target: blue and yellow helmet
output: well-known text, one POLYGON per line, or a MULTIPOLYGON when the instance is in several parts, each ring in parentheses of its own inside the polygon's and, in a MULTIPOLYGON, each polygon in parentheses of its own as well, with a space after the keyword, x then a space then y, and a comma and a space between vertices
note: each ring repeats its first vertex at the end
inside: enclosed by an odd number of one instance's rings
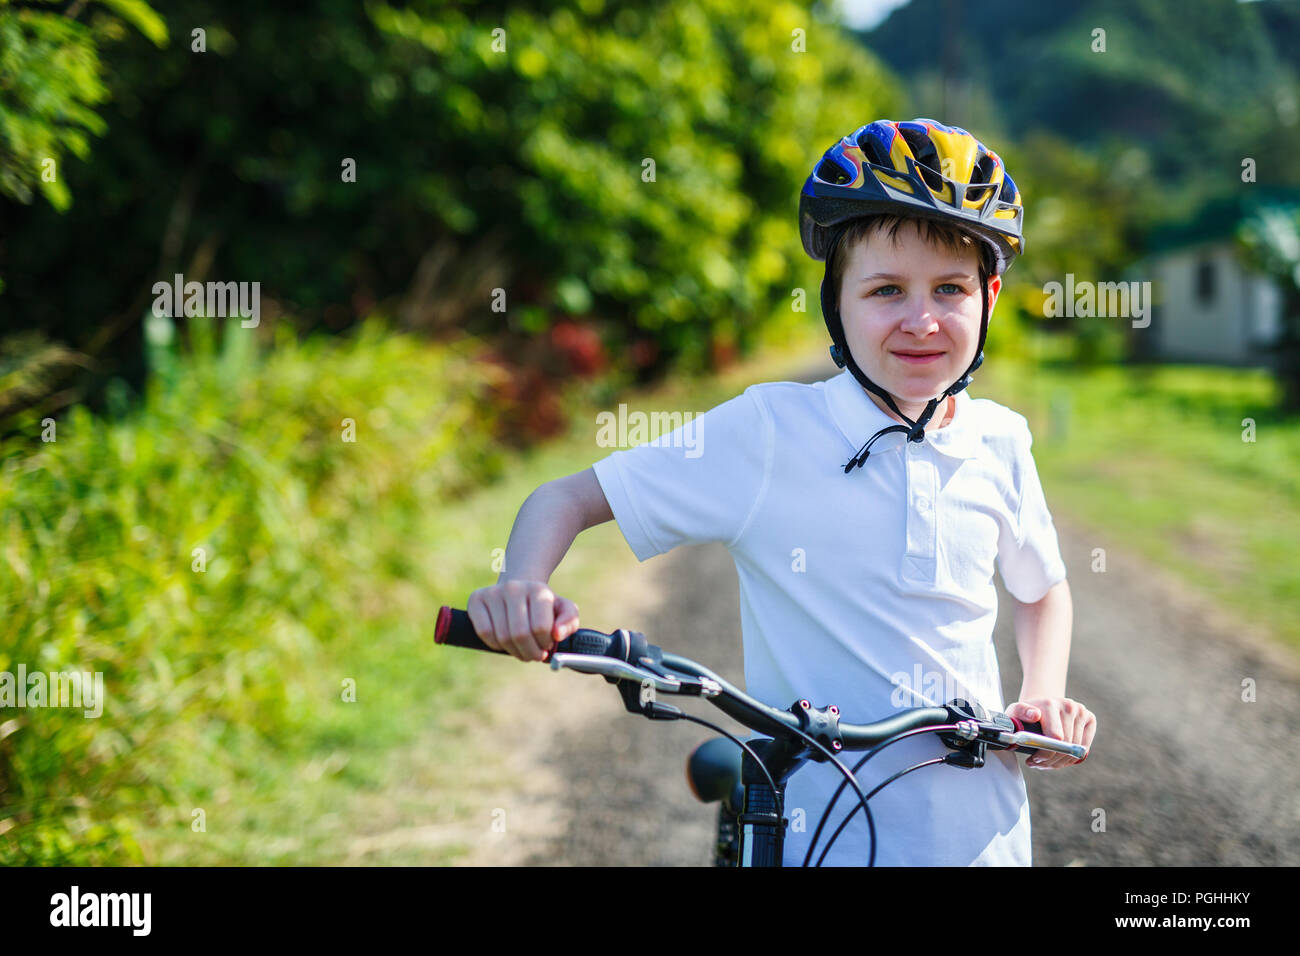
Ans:
POLYGON ((824 261, 839 225, 864 215, 891 214, 949 221, 982 238, 988 248, 989 273, 1001 274, 1023 250, 1021 196, 1000 158, 967 131, 924 118, 899 122, 880 120, 861 127, 829 148, 805 183, 800 196, 800 231, 805 250, 815 260, 824 261))

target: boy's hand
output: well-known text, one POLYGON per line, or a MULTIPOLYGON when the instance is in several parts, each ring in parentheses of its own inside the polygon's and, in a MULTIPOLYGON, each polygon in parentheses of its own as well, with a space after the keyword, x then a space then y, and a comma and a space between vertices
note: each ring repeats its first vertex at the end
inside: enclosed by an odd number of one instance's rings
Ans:
POLYGON ((544 581, 509 580, 473 591, 469 596, 466 611, 480 639, 493 650, 502 650, 523 661, 540 661, 555 643, 564 639, 579 628, 578 607, 573 601, 555 595, 544 581))
MULTIPOLYGON (((1013 716, 1023 721, 1041 721, 1043 735, 1070 743, 1079 744, 1090 749, 1096 730, 1096 716, 1083 705, 1068 698, 1032 698, 1012 703, 1006 710, 1007 716, 1013 716)), ((1083 762, 1067 755, 1041 751, 1026 761, 1026 765, 1041 769, 1057 769, 1083 762)))

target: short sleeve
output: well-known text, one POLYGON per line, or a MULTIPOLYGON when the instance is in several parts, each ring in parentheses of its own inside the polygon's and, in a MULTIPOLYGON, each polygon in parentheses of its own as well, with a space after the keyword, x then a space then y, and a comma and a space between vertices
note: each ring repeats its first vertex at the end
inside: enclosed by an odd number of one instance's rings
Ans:
MULTIPOLYGON (((686 421, 679 427, 649 442, 612 453, 592 466, 619 528, 639 561, 667 552, 678 545, 718 541, 730 544, 742 535, 770 472, 773 443, 771 420, 765 407, 752 389, 686 421)), ((637 412, 626 413, 626 420, 606 411, 608 430, 621 429, 637 412)), ((627 432, 634 436, 635 421, 627 432)))
POLYGON ((1016 442, 1017 458, 1015 467, 1019 488, 1019 502, 1013 528, 1000 534, 998 550, 998 566, 1008 592, 1021 603, 1033 603, 1042 599, 1050 588, 1066 578, 1066 569, 1060 554, 1058 538, 1030 449, 1032 438, 1026 423, 1022 424, 1020 440, 1016 442))

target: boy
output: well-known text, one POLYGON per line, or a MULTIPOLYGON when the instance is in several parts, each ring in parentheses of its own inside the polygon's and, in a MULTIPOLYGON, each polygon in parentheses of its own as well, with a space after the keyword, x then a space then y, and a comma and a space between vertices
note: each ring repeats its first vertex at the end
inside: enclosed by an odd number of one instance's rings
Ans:
MULTIPOLYGON (((689 455, 677 433, 600 460, 591 469, 539 487, 519 511, 499 584, 473 592, 466 608, 483 642, 530 661, 578 627, 578 607, 544 585, 578 532, 613 517, 640 561, 684 543, 725 541, 736 562, 739 578, 747 692, 779 707, 805 696, 821 707, 836 702, 845 721, 864 724, 905 706, 938 705, 958 696, 1042 725, 1046 735, 1091 746, 1096 722, 1089 710, 1064 696, 1072 611, 1064 565, 1030 451, 1031 438, 1023 416, 963 391, 980 362, 989 318, 1005 269, 1022 247, 1020 196, 998 157, 963 130, 921 120, 871 123, 830 147, 800 195, 801 235, 811 257, 828 262, 821 300, 835 360, 846 372, 814 385, 781 382, 756 385, 695 420, 689 455), (1018 647, 1025 674, 1019 700, 1004 708, 992 634, 997 612, 994 563, 1013 597, 1018 647)), ((871 799, 880 865, 1030 865, 1029 805, 1016 756, 991 750, 978 771, 931 766, 899 778, 871 799)), ((784 865, 802 863, 812 831, 842 778, 831 765, 809 762, 789 779, 784 865)), ((948 753, 937 737, 911 736, 878 752, 858 776, 865 793, 908 766, 948 753)), ((859 819, 842 833, 825 862, 861 866, 868 852, 865 821, 859 819)), ((832 828, 854 805, 842 796, 827 824, 832 828)), ((1037 763, 1052 769, 1075 761, 1051 754, 1037 763)))

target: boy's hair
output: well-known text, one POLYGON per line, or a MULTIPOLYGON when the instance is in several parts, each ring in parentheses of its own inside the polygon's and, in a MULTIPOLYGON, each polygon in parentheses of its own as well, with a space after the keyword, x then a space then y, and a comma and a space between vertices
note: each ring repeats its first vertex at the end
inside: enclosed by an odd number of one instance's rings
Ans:
POLYGON ((827 263, 831 282, 831 289, 838 300, 843 276, 852 250, 860 242, 866 241, 873 234, 887 235, 894 242, 900 228, 907 222, 915 224, 922 239, 927 243, 940 246, 958 255, 973 251, 977 254, 986 273, 987 265, 984 242, 953 223, 925 218, 901 216, 892 214, 882 214, 854 219, 847 224, 827 263))

